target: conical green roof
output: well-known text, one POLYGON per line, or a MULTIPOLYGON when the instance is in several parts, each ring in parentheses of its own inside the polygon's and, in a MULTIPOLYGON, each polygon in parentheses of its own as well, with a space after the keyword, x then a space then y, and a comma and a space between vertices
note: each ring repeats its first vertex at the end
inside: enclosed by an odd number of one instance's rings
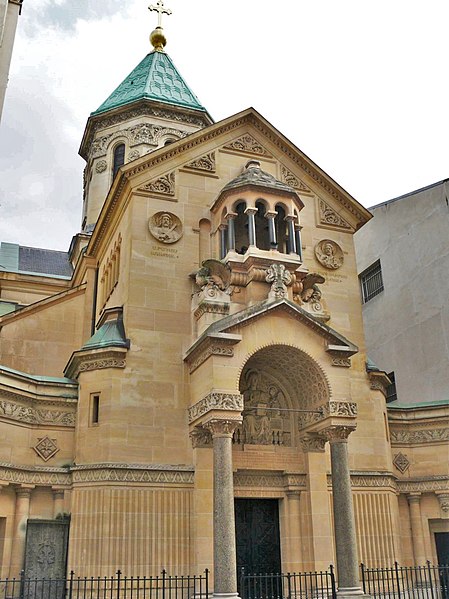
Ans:
POLYGON ((206 112, 204 108, 182 78, 170 57, 165 52, 153 51, 147 55, 92 115, 95 115, 142 99, 147 99, 206 112))

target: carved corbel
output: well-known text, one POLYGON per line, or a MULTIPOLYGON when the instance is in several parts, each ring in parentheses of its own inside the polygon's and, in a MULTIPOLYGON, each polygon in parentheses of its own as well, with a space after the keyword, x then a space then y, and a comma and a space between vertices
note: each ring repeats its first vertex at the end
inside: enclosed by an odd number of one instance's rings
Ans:
POLYGON ((435 492, 438 499, 440 508, 441 517, 446 519, 449 518, 449 490, 447 491, 439 492, 435 492))

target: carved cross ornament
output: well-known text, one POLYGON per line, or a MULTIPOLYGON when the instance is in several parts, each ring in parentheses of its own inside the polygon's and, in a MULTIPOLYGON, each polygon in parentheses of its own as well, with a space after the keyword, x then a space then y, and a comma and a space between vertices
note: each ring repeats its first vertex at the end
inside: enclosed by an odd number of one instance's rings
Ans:
POLYGON ((162 14, 171 15, 172 13, 173 12, 169 9, 164 7, 164 3, 163 0, 158 0, 158 1, 156 5, 157 6, 151 5, 147 8, 151 11, 154 11, 158 13, 158 27, 161 28, 162 26, 162 14))
POLYGON ((274 263, 267 269, 266 280, 268 283, 272 283, 271 289, 269 295, 269 299, 284 299, 287 294, 287 286, 291 284, 292 280, 292 276, 290 272, 286 270, 285 266, 282 264, 274 263))

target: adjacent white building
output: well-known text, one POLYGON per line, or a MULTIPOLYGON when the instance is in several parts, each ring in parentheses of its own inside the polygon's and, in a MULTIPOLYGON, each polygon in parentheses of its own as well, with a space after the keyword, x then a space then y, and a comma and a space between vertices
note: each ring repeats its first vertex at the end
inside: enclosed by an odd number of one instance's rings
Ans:
POLYGON ((18 19, 20 13, 23 0, 0 0, 0 120, 2 114, 4 101, 6 90, 14 42, 18 19))
MULTIPOLYGON (((355 236, 357 263, 363 301, 363 314, 368 354, 377 367, 394 376, 398 401, 402 404, 413 404, 449 401, 449 178, 370 208, 374 216, 355 236)), ((394 400, 394 388, 390 391, 394 400)))

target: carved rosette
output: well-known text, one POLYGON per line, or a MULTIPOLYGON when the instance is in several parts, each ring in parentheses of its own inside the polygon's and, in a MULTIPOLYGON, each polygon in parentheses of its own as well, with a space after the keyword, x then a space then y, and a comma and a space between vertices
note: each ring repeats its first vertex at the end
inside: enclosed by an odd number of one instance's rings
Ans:
POLYGON ((229 419, 212 419, 204 423, 203 427, 210 431, 212 438, 218 438, 223 437, 228 438, 232 438, 235 430, 241 422, 241 418, 239 419, 229 419))
POLYGON ((99 160, 96 165, 95 169, 98 174, 103 173, 107 168, 107 164, 106 160, 99 160))
POLYGON ((46 462, 56 455, 59 450, 58 445, 57 447, 56 439, 52 439, 47 436, 38 439, 38 443, 33 447, 34 450, 41 459, 46 462))
POLYGON ((188 410, 189 423, 196 421, 206 414, 212 411, 227 411, 236 412, 240 415, 244 408, 244 404, 243 395, 239 393, 231 393, 212 391, 212 392, 192 406, 188 410))

